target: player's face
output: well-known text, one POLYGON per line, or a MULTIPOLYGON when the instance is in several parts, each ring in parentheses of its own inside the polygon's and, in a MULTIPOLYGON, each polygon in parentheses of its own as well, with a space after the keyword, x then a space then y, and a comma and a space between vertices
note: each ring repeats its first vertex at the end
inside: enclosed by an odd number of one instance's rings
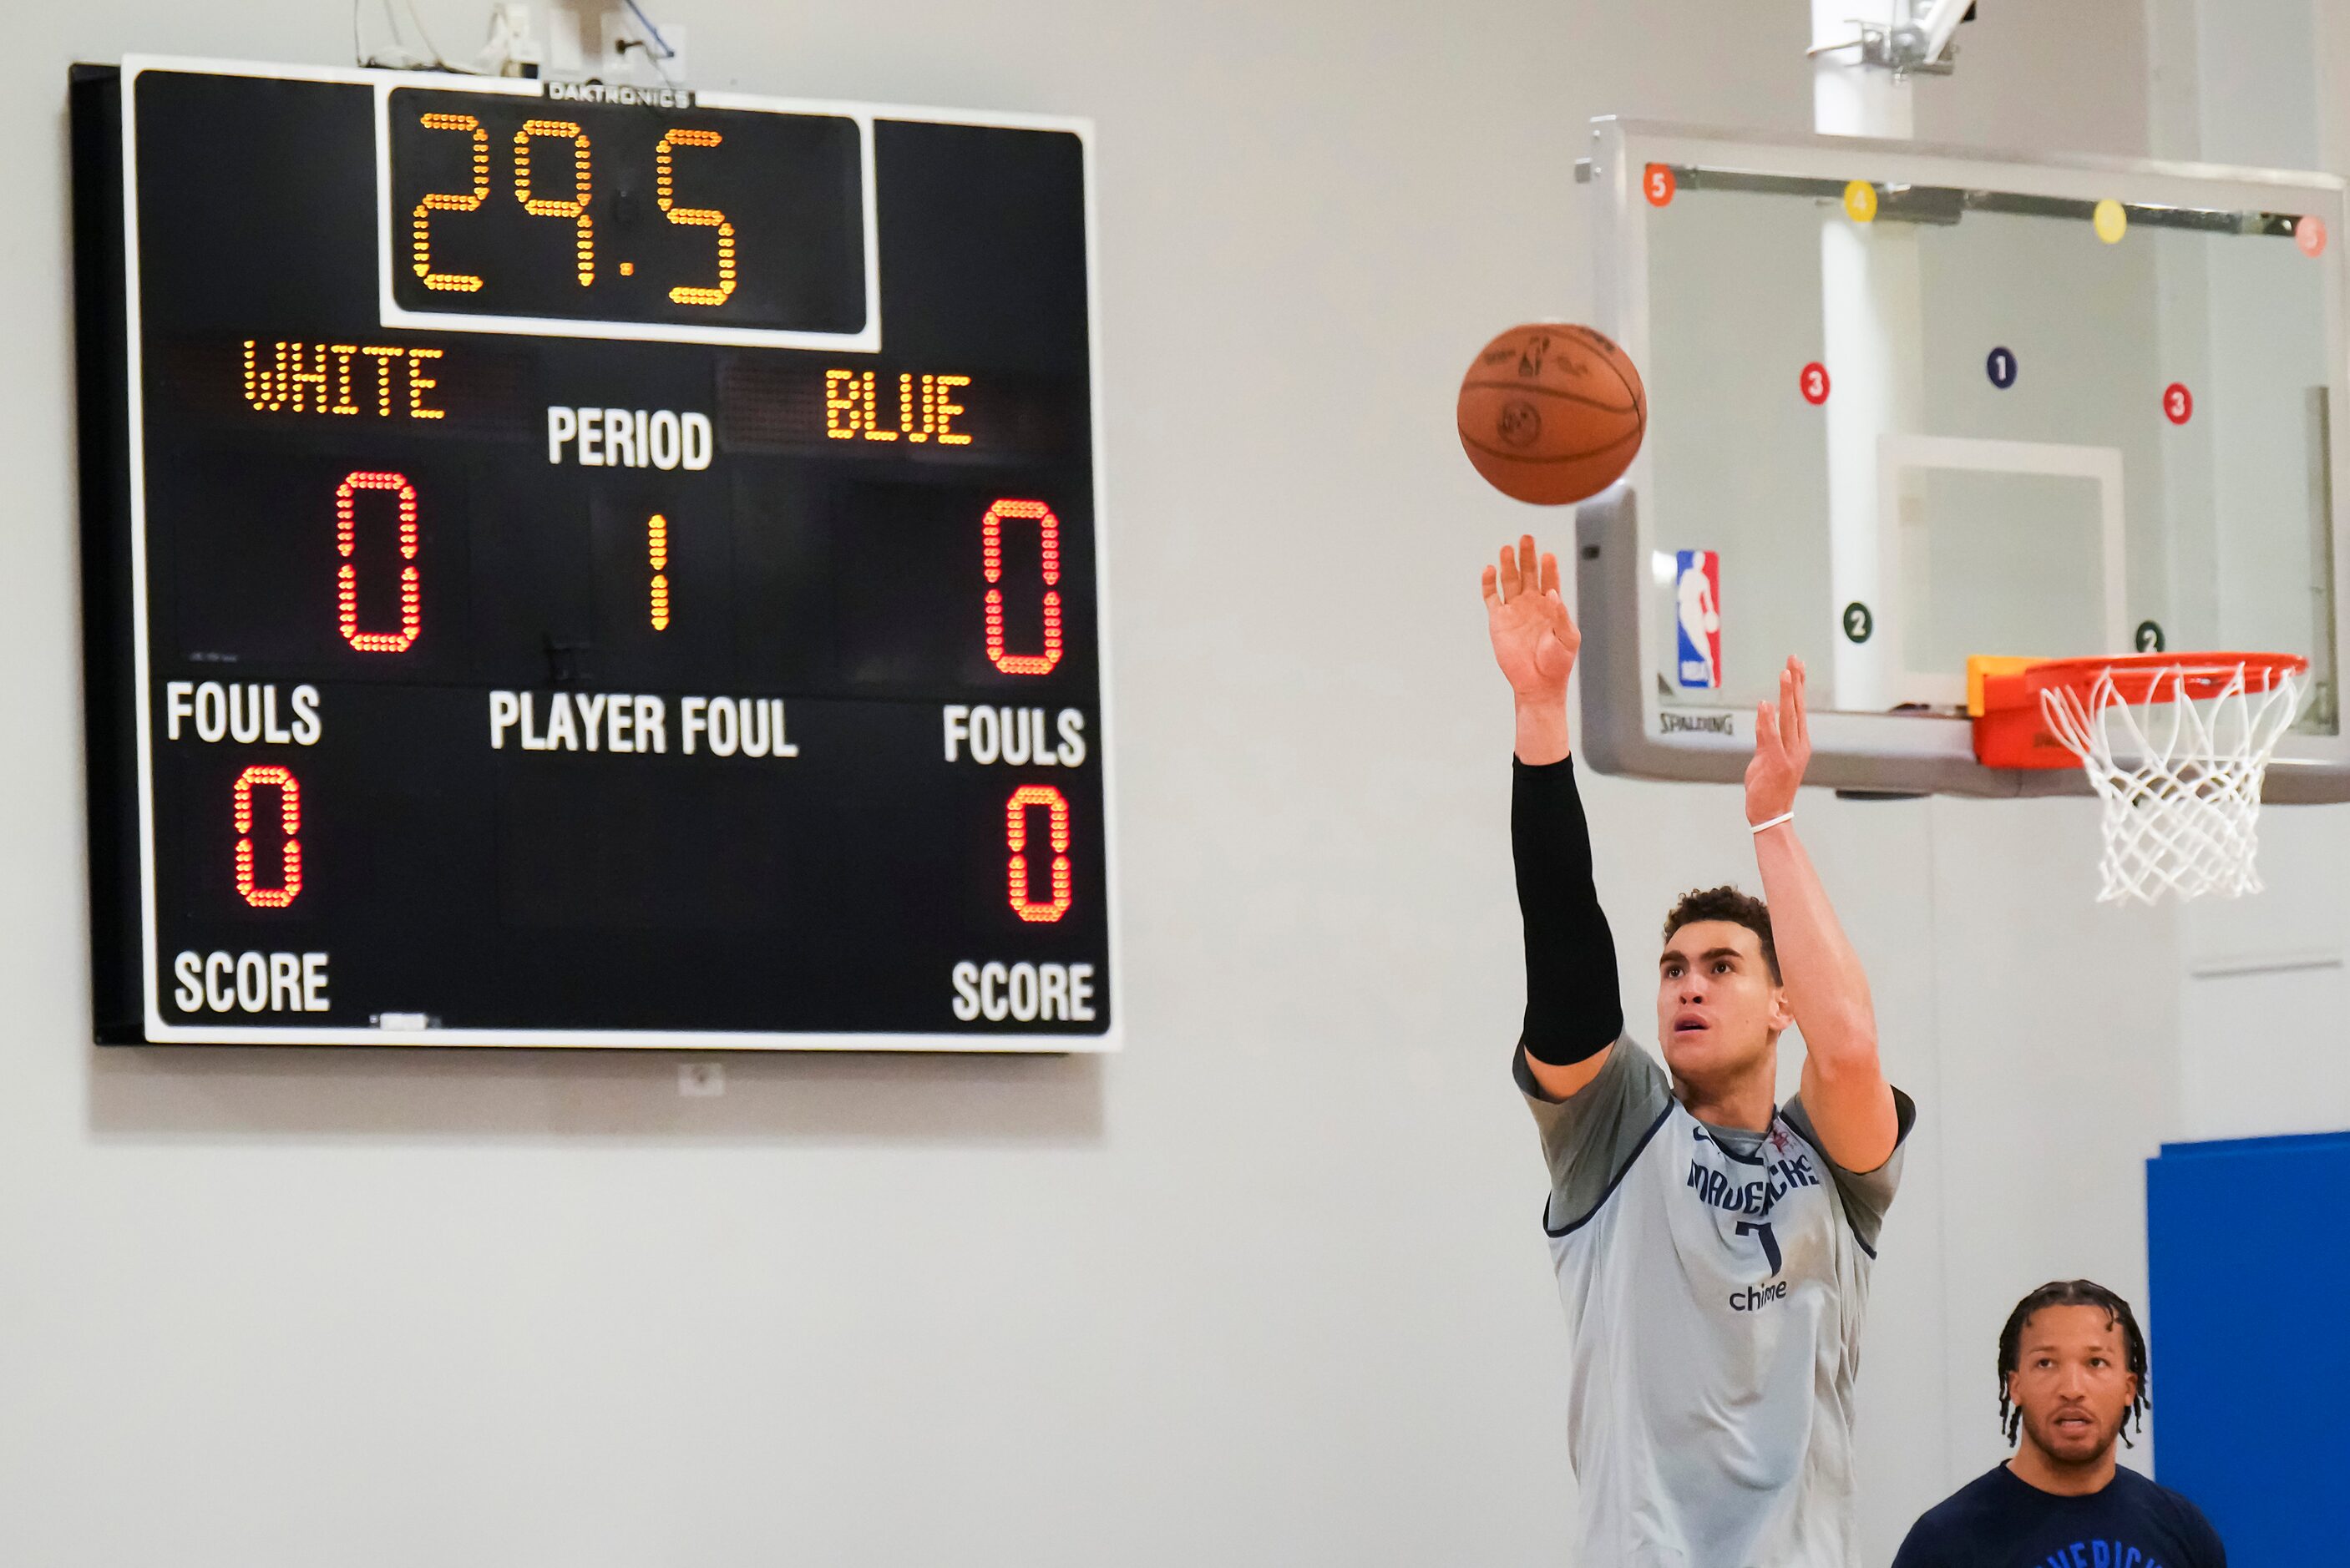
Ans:
POLYGON ((2052 1459, 2066 1466, 2099 1462, 2112 1447, 2137 1394, 2137 1377, 2128 1371, 2123 1330, 2103 1307, 2085 1304, 2043 1307, 2022 1327, 2017 1367, 2010 1378, 2009 1397, 2022 1412, 2024 1436, 2052 1459))
POLYGON ((1717 1082, 1750 1070, 1770 1056, 1776 1034, 1791 1024, 1783 988, 1773 980, 1755 933, 1735 922, 1700 919, 1672 931, 1660 959, 1658 1000, 1658 1034, 1669 1066, 1685 1082, 1717 1082))

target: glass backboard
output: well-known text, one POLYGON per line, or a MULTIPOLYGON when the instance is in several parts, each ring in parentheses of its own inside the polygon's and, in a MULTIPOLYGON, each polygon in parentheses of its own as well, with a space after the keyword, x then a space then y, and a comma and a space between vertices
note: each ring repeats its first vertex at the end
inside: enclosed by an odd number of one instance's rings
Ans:
POLYGON ((2270 798, 2350 798, 2350 761, 2339 723, 2335 408, 2342 398, 2342 182, 2324 176, 2123 162, 2028 161, 1855 138, 1753 140, 1608 119, 1597 122, 1590 174, 1600 209, 1600 320, 1640 366, 1651 400, 1648 441, 1624 483, 1584 507, 1579 527, 1588 748, 1600 766, 1655 777, 1733 777, 1751 746, 1750 716, 1791 651, 1811 668, 1820 781, 1846 788, 2003 794, 2079 789, 2077 776, 2002 774, 1975 764, 1964 711, 1966 658, 2250 649, 2306 657, 2314 697, 2271 769, 2270 798))

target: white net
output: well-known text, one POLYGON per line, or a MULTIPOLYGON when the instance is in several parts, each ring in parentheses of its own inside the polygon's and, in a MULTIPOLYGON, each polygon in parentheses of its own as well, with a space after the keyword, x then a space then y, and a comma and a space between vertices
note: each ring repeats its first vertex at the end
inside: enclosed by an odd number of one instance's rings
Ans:
POLYGON ((2108 666, 2084 690, 2056 684, 2039 691, 2042 713, 2049 731, 2079 758, 2103 806, 2100 902, 2157 902, 2166 891, 2184 900, 2209 894, 2230 898, 2259 890, 2256 831, 2264 773, 2275 746, 2298 714, 2308 690, 2294 669, 2267 665, 2180 663, 2127 670, 2119 682, 2108 666))

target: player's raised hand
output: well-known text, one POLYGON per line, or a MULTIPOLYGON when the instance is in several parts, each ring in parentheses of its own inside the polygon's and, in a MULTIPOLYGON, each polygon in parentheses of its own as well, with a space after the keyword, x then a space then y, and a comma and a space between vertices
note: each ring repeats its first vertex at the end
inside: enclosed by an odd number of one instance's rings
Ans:
POLYGON ((1561 597, 1558 566, 1555 554, 1537 554, 1532 535, 1523 535, 1514 550, 1506 545, 1500 552, 1499 565, 1483 569, 1482 588, 1489 617, 1489 631, 1498 666, 1521 701, 1564 702, 1566 683, 1580 643, 1580 633, 1561 597))
POLYGON ((1750 825, 1769 821, 1791 811, 1811 754, 1805 692, 1805 669, 1799 658, 1790 656, 1780 676, 1779 702, 1763 701, 1757 705, 1755 753, 1745 774, 1746 808, 1750 825))

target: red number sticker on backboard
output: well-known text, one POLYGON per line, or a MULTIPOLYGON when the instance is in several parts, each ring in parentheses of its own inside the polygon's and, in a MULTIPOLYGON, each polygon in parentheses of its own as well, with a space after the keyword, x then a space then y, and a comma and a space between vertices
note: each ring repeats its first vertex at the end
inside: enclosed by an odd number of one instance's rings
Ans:
POLYGON ((2168 387, 2163 395, 2163 409, 2166 416, 2174 425, 2185 425, 2192 416, 2194 402, 2190 389, 2183 383, 2174 382, 2168 387))
POLYGON ((1646 165, 1642 180, 1642 190, 1647 200, 1652 206, 1662 207, 1671 202, 1677 189, 1677 181, 1672 170, 1667 165, 1652 162, 1646 165))
POLYGON ((1815 406, 1825 404, 1828 398, 1831 385, 1829 375, 1824 365, 1812 361, 1804 367, 1799 381, 1800 389, 1806 401, 1815 406))

